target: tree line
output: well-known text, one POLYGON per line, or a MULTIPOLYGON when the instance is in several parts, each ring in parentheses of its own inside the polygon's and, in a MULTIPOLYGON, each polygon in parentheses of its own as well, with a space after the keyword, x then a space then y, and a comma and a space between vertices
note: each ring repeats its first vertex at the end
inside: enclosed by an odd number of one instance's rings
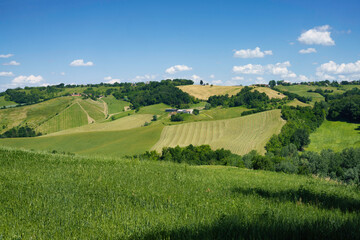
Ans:
POLYGON ((32 137, 39 136, 43 135, 39 132, 40 133, 36 133, 34 129, 33 129, 27 125, 23 126, 20 126, 9 129, 9 130, 2 134, 0 134, 0 138, 10 138, 27 137, 32 137))

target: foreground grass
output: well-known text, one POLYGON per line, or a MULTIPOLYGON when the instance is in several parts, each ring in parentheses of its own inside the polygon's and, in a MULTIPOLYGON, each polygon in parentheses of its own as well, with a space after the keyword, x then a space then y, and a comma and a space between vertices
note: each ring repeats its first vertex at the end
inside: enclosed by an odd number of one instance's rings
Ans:
POLYGON ((27 152, 18 150, 0 149, 0 238, 31 239, 192 239, 276 238, 289 239, 314 238, 341 239, 356 239, 360 232, 359 223, 360 192, 355 187, 342 185, 308 177, 225 167, 194 167, 164 162, 159 162, 84 158, 27 152))
POLYGON ((340 151, 346 148, 353 147, 360 147, 360 124, 350 123, 338 121, 325 121, 315 132, 310 135, 310 140, 311 140, 310 144, 306 150, 311 151, 315 151, 319 152, 323 149, 332 149, 335 151, 340 151))

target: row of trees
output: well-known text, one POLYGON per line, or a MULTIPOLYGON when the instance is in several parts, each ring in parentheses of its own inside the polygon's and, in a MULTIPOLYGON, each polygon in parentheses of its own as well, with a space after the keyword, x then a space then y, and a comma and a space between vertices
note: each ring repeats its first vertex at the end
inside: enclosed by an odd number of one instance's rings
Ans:
POLYGON ((27 125, 24 126, 11 128, 11 129, 0 135, 0 138, 9 138, 26 137, 31 137, 39 136, 43 135, 40 133, 36 133, 34 129, 33 129, 27 125))
POLYGON ((117 99, 122 99, 130 101, 134 109, 138 109, 142 106, 146 106, 160 103, 164 103, 178 108, 183 108, 187 107, 190 103, 197 103, 200 101, 193 97, 177 88, 176 85, 180 83, 169 80, 164 80, 160 82, 149 82, 148 84, 132 86, 126 86, 115 92, 113 92, 113 96, 117 99))

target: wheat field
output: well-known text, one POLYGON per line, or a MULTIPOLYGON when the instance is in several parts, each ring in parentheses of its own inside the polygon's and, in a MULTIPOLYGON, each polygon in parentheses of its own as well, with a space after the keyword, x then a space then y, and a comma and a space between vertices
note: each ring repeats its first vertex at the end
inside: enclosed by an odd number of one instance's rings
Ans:
POLYGON ((164 146, 165 147, 186 146, 190 144, 197 145, 208 144, 214 149, 222 148, 230 150, 234 153, 242 155, 247 153, 252 150, 256 150, 263 155, 265 152, 264 146, 273 134, 279 133, 285 122, 281 117, 281 113, 280 110, 273 110, 243 117, 224 120, 189 123, 165 127, 162 132, 159 140, 152 149, 160 152, 164 146))

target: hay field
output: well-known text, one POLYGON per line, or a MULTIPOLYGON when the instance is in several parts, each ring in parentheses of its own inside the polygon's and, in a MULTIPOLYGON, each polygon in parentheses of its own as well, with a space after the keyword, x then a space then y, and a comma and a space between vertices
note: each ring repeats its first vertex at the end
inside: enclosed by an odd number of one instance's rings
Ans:
POLYGON ((288 106, 292 106, 296 107, 297 106, 304 107, 311 106, 310 104, 304 103, 298 100, 299 99, 295 99, 285 104, 288 106))
POLYGON ((61 131, 66 129, 73 128, 88 124, 88 120, 87 116, 81 108, 79 104, 80 103, 74 103, 69 107, 52 118, 42 124, 38 127, 37 126, 36 131, 45 134, 61 131))
POLYGON ((204 86, 198 85, 187 85, 183 86, 178 86, 181 90, 199 99, 203 100, 207 100, 210 96, 217 95, 223 95, 227 94, 230 96, 235 95, 239 92, 240 92, 243 87, 241 86, 212 86, 208 85, 204 86))
POLYGON ((350 123, 338 121, 325 121, 315 132, 310 135, 310 143, 306 150, 319 152, 324 149, 332 149, 335 151, 340 151, 346 148, 352 147, 357 148, 355 147, 360 147, 360 129, 359 131, 360 124, 350 123))
POLYGON ((164 146, 165 147, 186 146, 190 144, 197 145, 208 144, 214 149, 222 148, 230 150, 234 153, 242 155, 247 153, 252 150, 256 150, 263 155, 265 152, 264 146, 273 134, 278 134, 285 122, 281 117, 281 113, 280 110, 273 110, 247 116, 225 120, 198 122, 189 123, 171 126, 166 126, 161 134, 160 140, 156 143, 152 149, 160 152, 164 146))
POLYGON ((287 96, 285 96, 285 95, 270 88, 266 87, 256 87, 252 90, 256 90, 260 92, 260 93, 264 93, 270 98, 276 98, 281 99, 287 96))
POLYGON ((87 132, 112 131, 117 131, 130 129, 139 127, 144 126, 145 122, 150 122, 152 118, 153 115, 149 114, 134 114, 134 115, 123 117, 117 120, 91 124, 85 125, 79 127, 73 128, 58 132, 56 132, 47 136, 54 136, 68 134, 87 132))

